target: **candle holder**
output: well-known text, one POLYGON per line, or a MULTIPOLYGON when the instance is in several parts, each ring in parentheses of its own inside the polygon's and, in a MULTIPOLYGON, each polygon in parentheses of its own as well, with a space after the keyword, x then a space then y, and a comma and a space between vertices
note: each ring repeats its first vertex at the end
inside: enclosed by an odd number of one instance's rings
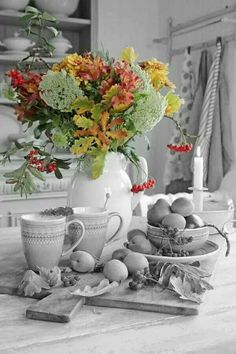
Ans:
POLYGON ((193 187, 189 187, 188 189, 193 191, 193 195, 194 211, 196 212, 203 211, 203 200, 204 196, 203 192, 209 189, 207 187, 197 188, 193 187))

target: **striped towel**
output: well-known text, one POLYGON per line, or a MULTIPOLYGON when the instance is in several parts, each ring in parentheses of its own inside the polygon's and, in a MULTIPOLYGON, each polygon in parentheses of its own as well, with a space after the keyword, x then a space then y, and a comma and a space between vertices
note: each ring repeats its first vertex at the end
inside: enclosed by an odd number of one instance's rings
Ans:
MULTIPOLYGON (((203 157, 203 182, 205 186, 207 181, 209 151, 212 132, 213 121, 215 106, 217 89, 218 85, 220 70, 220 65, 222 49, 222 45, 221 40, 217 40, 217 49, 211 66, 208 80, 204 97, 204 99, 201 113, 198 133, 199 137, 196 142, 195 146, 195 153, 197 147, 200 146, 201 154, 203 157)), ((193 165, 193 159, 192 161, 192 167, 193 165)), ((196 154, 194 153, 193 156, 196 154)))

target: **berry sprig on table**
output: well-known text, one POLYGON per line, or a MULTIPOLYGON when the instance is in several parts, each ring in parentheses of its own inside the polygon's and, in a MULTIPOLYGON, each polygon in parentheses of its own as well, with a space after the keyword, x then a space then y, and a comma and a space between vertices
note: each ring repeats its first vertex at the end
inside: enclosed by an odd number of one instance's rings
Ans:
POLYGON ((66 216, 73 215, 73 209, 70 207, 56 207, 58 208, 54 208, 46 209, 40 212, 41 215, 48 216, 66 216))
POLYGON ((173 144, 168 144, 167 147, 171 150, 176 152, 180 152, 183 153, 191 151, 193 147, 193 144, 189 143, 185 143, 187 144, 179 144, 181 145, 173 144))
POLYGON ((154 187, 156 183, 155 179, 153 178, 151 178, 149 179, 145 182, 141 184, 134 184, 131 189, 132 192, 134 193, 138 193, 142 191, 146 191, 144 190, 149 189, 155 188, 154 187))

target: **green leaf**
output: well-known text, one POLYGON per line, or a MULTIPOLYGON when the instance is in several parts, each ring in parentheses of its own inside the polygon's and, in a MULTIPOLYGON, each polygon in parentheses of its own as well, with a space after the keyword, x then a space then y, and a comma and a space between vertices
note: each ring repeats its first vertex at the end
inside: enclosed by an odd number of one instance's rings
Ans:
POLYGON ((56 163, 59 168, 68 169, 70 168, 70 161, 69 163, 64 161, 60 159, 55 159, 56 161, 56 163))
POLYGON ((37 15, 33 13, 29 13, 25 15, 24 15, 19 18, 20 21, 27 21, 32 20, 38 17, 37 16, 37 15))
POLYGON ((93 179, 97 179, 102 174, 105 162, 105 160, 106 152, 96 150, 96 156, 93 158, 91 166, 91 174, 93 179))
POLYGON ((40 128, 42 127, 39 126, 37 127, 33 130, 34 136, 36 139, 40 138, 41 135, 43 130, 45 130, 40 128))
POLYGON ((57 20, 57 18, 46 12, 43 12, 42 17, 42 19, 50 22, 56 22, 57 20))
POLYGON ((23 147, 22 143, 21 145, 17 140, 14 142, 17 149, 22 149, 23 147))
POLYGON ((30 173, 26 171, 25 176, 25 185, 27 189, 27 190, 30 194, 36 190, 36 187, 32 178, 30 174, 28 174, 30 173))
POLYGON ((58 34, 58 30, 54 27, 50 26, 46 26, 47 29, 54 34, 55 38, 58 34))
POLYGON ((42 181, 45 181, 45 178, 41 172, 37 170, 38 169, 32 166, 28 166, 28 169, 32 175, 42 181))
POLYGON ((100 120, 101 114, 104 110, 104 106, 101 104, 97 104, 91 109, 92 117, 97 123, 100 120))
POLYGON ((82 114, 86 112, 91 111, 91 110, 94 106, 94 102, 93 100, 89 100, 88 97, 84 96, 86 97, 79 97, 72 103, 71 108, 77 110, 78 115, 79 114, 82 114))
POLYGON ((21 186, 22 186, 20 182, 17 182, 14 187, 14 192, 16 192, 20 190, 21 186))
POLYGON ((61 179, 63 178, 63 176, 58 168, 55 170, 55 174, 56 178, 61 179))
POLYGON ((26 6, 25 11, 25 13, 31 12, 32 13, 39 14, 39 10, 37 8, 30 6, 26 6))
POLYGON ((91 128, 94 124, 94 123, 95 122, 90 119, 83 116, 77 115, 75 116, 74 116, 73 120, 77 127, 87 129, 91 128))
POLYGON ((7 178, 20 179, 24 176, 26 168, 28 164, 28 162, 25 162, 21 167, 15 170, 10 172, 6 172, 3 176, 7 178))

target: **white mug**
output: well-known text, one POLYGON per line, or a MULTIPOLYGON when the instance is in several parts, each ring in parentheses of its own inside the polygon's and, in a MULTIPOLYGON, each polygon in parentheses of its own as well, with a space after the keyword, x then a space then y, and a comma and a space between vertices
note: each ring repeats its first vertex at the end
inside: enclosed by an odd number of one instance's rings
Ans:
MULTIPOLYGON (((83 222, 85 229, 85 233, 83 239, 77 247, 73 250, 82 250, 87 252, 91 254, 95 259, 99 259, 102 253, 104 246, 114 240, 119 232, 123 224, 123 219, 121 215, 117 212, 110 212, 106 209, 101 207, 77 207, 73 209, 74 215, 70 216, 70 219, 77 218, 83 222), (108 240, 107 233, 108 223, 112 217, 118 217, 120 221, 118 228, 112 236, 108 240)), ((69 238, 73 243, 78 237, 76 231, 77 225, 70 224, 68 230, 69 238)))
POLYGON ((75 249, 83 239, 85 231, 83 223, 76 216, 73 221, 66 222, 66 217, 62 216, 46 216, 34 213, 36 214, 26 214, 21 216, 20 220, 21 228, 21 232, 24 254, 29 268, 33 270, 37 270, 37 267, 44 267, 50 269, 53 267, 58 265, 60 258, 67 255, 75 249), (69 226, 72 222, 77 225, 77 238, 75 243, 67 250, 63 252, 64 239, 69 226))

